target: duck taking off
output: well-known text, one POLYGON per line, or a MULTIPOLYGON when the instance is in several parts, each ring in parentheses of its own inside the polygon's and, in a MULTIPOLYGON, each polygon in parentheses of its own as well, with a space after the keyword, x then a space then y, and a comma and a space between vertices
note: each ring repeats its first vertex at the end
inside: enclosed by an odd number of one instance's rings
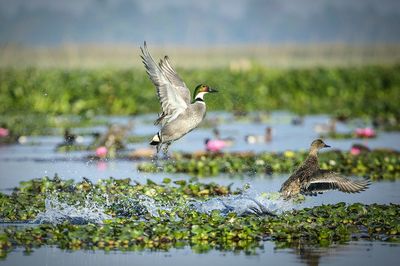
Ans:
POLYGON ((329 147, 331 146, 325 144, 321 139, 316 139, 311 144, 309 155, 299 168, 284 182, 280 190, 281 194, 285 199, 289 199, 298 195, 299 194, 315 196, 315 195, 320 194, 328 190, 338 190, 347 193, 357 193, 366 190, 370 184, 370 180, 352 180, 332 171, 320 169, 317 154, 320 149, 329 147))
POLYGON ((179 139, 197 127, 204 118, 206 113, 206 105, 203 98, 205 94, 218 91, 204 84, 198 85, 194 91, 193 100, 191 100, 191 95, 189 90, 170 63, 167 55, 157 64, 147 50, 146 42, 144 42, 144 48, 140 47, 142 53, 141 57, 147 72, 156 89, 161 106, 161 112, 158 118, 155 122, 155 125, 161 124, 161 128, 157 134, 151 140, 150 145, 155 145, 158 153, 164 143, 164 153, 167 153, 169 145, 174 141, 179 139))

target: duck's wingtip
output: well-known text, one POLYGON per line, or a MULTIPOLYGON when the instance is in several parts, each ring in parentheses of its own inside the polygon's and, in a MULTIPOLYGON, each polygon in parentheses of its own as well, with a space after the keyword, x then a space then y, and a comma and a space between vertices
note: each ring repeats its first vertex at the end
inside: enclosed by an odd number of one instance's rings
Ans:
POLYGON ((143 47, 141 46, 139 46, 139 47, 141 51, 143 55, 145 50, 146 52, 147 50, 147 43, 145 40, 143 43, 143 47))
POLYGON ((370 178, 366 177, 367 178, 364 178, 362 182, 363 182, 364 185, 367 189, 372 183, 372 182, 370 178))

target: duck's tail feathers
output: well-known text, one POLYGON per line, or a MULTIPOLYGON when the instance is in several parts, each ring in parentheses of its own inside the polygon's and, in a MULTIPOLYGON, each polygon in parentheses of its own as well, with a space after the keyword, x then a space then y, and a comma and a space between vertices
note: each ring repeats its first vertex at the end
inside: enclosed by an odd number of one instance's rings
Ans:
POLYGON ((158 146, 161 142, 161 139, 159 131, 158 133, 154 135, 150 143, 150 145, 158 146))

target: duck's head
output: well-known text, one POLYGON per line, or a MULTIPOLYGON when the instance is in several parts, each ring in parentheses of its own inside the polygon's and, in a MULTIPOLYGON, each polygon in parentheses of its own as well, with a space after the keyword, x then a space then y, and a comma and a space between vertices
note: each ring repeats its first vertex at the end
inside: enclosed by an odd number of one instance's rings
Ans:
POLYGON ((199 84, 195 89, 194 92, 193 96, 194 96, 193 100, 194 102, 199 101, 204 101, 203 97, 204 97, 205 94, 210 93, 218 92, 216 89, 212 88, 207 85, 203 84, 199 84))
POLYGON ((323 148, 327 148, 332 147, 324 143, 324 141, 320 139, 317 139, 315 140, 311 143, 310 150, 310 154, 313 153, 311 154, 316 154, 319 150, 323 148))

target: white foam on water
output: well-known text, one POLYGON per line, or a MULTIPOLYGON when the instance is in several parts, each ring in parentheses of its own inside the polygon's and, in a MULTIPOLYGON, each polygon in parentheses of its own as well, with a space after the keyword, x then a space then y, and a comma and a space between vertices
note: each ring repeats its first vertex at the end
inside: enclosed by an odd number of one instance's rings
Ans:
POLYGON ((288 210, 293 209, 293 204, 278 197, 276 193, 260 193, 253 190, 249 190, 239 195, 233 195, 222 197, 217 197, 204 201, 194 201, 191 205, 192 208, 200 212, 209 213, 214 210, 219 210, 221 213, 226 214, 230 212, 234 212, 240 215, 256 214, 258 215, 279 214, 288 210))
POLYGON ((88 198, 85 201, 83 205, 77 203, 73 205, 60 201, 56 196, 52 195, 46 197, 45 202, 45 212, 39 213, 33 223, 44 223, 59 224, 68 221, 75 223, 81 224, 86 223, 102 223, 102 221, 107 219, 111 219, 112 217, 104 212, 104 207, 97 204, 88 198))
POLYGON ((56 194, 51 194, 46 197, 45 202, 45 212, 39 213, 33 223, 45 223, 58 224, 66 221, 77 224, 94 223, 100 224, 107 219, 112 219, 111 215, 105 213, 106 208, 112 208, 119 217, 130 217, 134 215, 140 218, 144 218, 149 215, 153 217, 160 217, 160 211, 186 210, 191 209, 203 213, 209 213, 214 210, 218 210, 224 215, 234 211, 238 215, 264 215, 279 214, 295 207, 291 201, 284 201, 277 192, 261 193, 248 187, 239 195, 234 195, 215 197, 204 201, 196 199, 190 199, 184 202, 181 198, 179 204, 172 202, 161 202, 148 195, 142 194, 135 197, 129 197, 122 195, 117 195, 109 198, 107 194, 101 196, 105 203, 100 204, 93 200, 93 195, 88 195, 84 201, 71 204, 59 199, 56 194))

